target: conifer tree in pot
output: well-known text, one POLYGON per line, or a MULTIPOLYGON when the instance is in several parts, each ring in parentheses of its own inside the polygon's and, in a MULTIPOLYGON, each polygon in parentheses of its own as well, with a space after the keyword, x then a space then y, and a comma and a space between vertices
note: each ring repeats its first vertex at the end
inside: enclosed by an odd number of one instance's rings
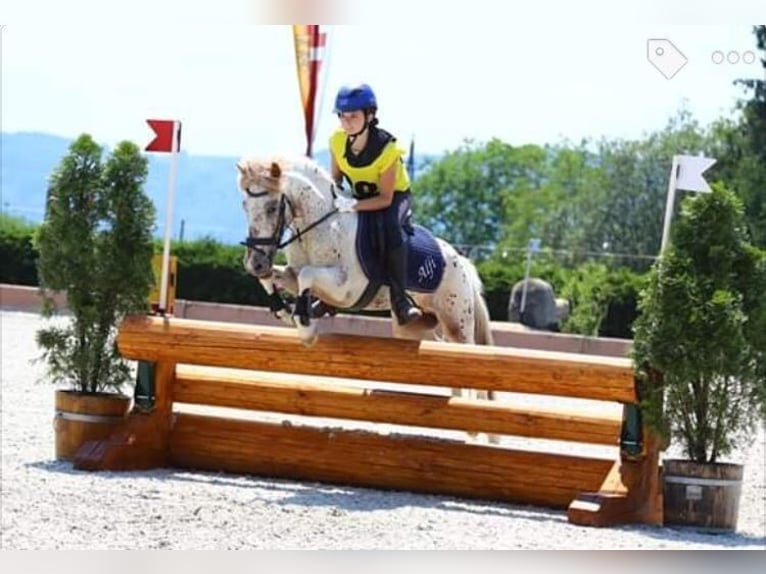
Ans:
POLYGON ((739 198, 721 185, 714 185, 711 193, 685 197, 671 236, 671 243, 651 271, 648 285, 641 295, 639 316, 634 325, 634 360, 639 378, 645 385, 643 407, 648 423, 684 456, 663 461, 665 524, 693 525, 708 530, 736 530, 743 463, 722 460, 750 444, 766 410, 766 253, 751 245, 739 198))
POLYGON ((56 459, 70 460, 84 441, 108 437, 112 425, 126 415, 131 398, 122 392, 132 377, 130 364, 121 358, 115 343, 117 324, 127 314, 148 312, 148 298, 154 281, 152 266, 153 245, 152 236, 155 214, 153 204, 143 190, 148 170, 147 161, 134 143, 120 142, 106 160, 102 160, 103 149, 84 133, 71 146, 50 178, 45 218, 37 238, 39 254, 38 267, 39 282, 44 303, 42 315, 50 319, 58 312, 52 295, 65 292, 69 315, 49 322, 35 334, 42 353, 39 359, 46 363, 48 379, 56 385, 56 459))

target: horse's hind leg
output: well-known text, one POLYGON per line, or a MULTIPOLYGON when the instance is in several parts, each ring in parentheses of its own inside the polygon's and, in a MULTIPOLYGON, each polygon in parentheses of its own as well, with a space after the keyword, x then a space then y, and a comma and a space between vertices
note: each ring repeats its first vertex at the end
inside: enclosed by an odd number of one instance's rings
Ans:
POLYGON ((312 316, 311 294, 317 296, 323 301, 342 307, 347 303, 343 287, 346 285, 345 274, 340 267, 318 266, 306 266, 301 268, 297 278, 297 282, 300 304, 296 303, 296 325, 302 342, 307 345, 313 344, 317 337, 317 323, 312 316))
POLYGON ((424 325, 422 321, 417 321, 404 325, 400 325, 393 310, 390 314, 391 318, 392 334, 394 338, 420 341, 433 338, 434 329, 428 324, 424 325))
MULTIPOLYGON (((437 309, 437 315, 443 340, 450 342, 464 344, 476 344, 475 325, 475 313, 472 287, 469 278, 465 272, 457 266, 449 278, 452 286, 443 288, 434 298, 433 304, 437 309)), ((452 388, 452 396, 486 400, 492 398, 488 390, 452 388)), ((474 440, 486 441, 495 444, 500 443, 498 435, 473 432, 468 431, 469 436, 474 440)))

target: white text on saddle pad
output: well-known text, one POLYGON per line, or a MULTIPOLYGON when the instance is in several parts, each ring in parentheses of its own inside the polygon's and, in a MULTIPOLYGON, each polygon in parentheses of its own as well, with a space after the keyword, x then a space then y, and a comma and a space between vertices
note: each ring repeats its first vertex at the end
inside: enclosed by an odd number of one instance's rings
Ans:
POLYGON ((429 256, 418 268, 418 282, 422 284, 427 280, 433 279, 437 265, 433 257, 429 256))

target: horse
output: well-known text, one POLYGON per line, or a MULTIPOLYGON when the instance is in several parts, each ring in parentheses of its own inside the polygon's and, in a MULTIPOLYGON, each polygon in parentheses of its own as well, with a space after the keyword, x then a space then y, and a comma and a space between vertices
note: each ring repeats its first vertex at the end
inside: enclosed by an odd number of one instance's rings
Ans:
MULTIPOLYGON (((386 282, 376 272, 374 265, 362 257, 364 233, 364 212, 339 212, 334 206, 334 198, 341 192, 328 172, 311 158, 310 157, 244 158, 237 163, 237 181, 248 226, 243 263, 246 271, 257 279, 270 296, 272 312, 287 324, 297 327, 301 341, 308 346, 317 340, 317 315, 329 310, 391 310, 386 282), (277 291, 279 285, 296 298, 293 311, 286 305, 277 291), (286 255, 287 265, 274 265, 274 256, 280 249, 286 255)), ((406 291, 425 314, 423 318, 407 325, 399 325, 392 310, 392 336, 400 338, 422 340, 430 336, 455 343, 485 345, 493 345, 489 312, 484 299, 482 283, 474 264, 447 242, 418 225, 411 225, 409 277, 406 291), (413 254, 413 246, 426 254, 413 254)), ((473 396, 486 399, 494 399, 494 392, 479 391, 473 396)), ((453 397, 464 394, 458 389, 452 389, 453 397)))

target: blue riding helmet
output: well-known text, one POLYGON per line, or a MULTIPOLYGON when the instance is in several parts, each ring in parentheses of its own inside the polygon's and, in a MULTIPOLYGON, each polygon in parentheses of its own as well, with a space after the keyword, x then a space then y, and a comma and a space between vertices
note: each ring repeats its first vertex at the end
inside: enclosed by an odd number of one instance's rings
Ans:
POLYGON ((377 109, 377 104, 376 97, 371 87, 367 83, 354 86, 344 86, 339 89, 335 100, 334 113, 339 113, 360 110, 377 109))

